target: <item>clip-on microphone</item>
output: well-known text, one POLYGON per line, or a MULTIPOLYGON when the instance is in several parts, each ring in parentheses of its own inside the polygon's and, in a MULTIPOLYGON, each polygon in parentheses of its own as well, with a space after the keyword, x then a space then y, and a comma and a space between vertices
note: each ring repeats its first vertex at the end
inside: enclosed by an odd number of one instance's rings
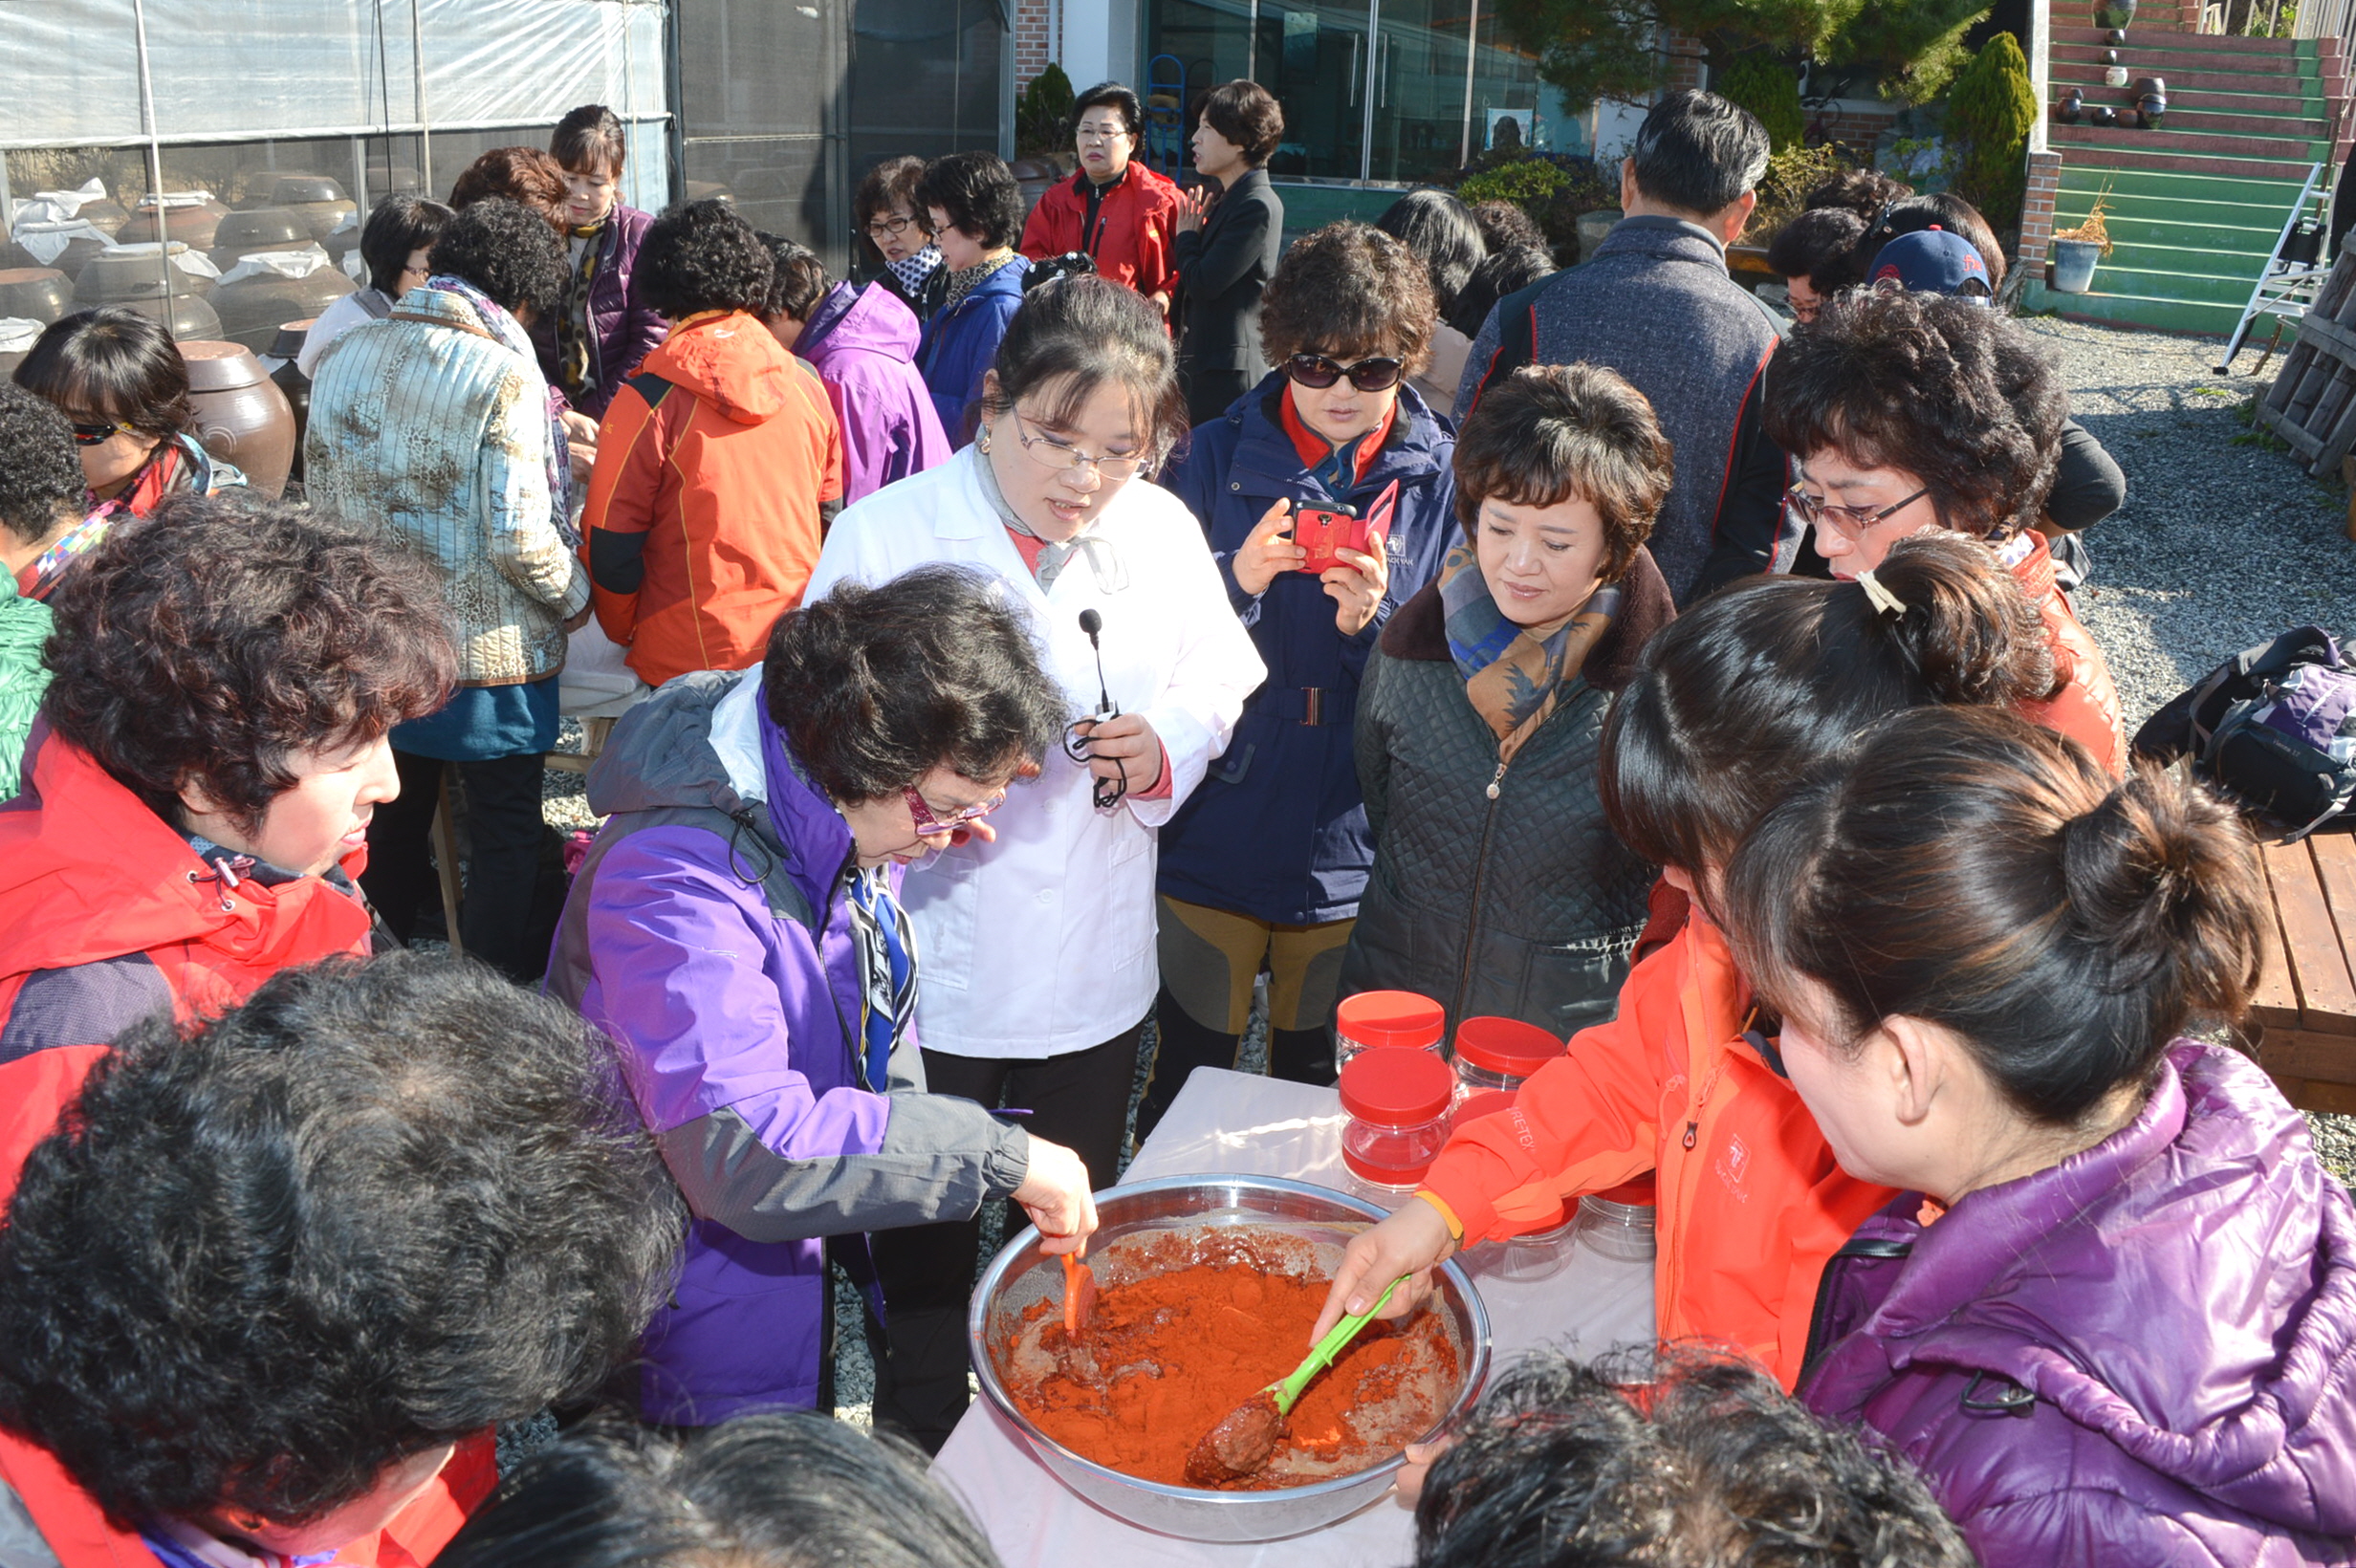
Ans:
MULTIPOLYGON (((1100 700, 1098 708, 1090 722, 1095 725, 1119 715, 1120 710, 1109 695, 1102 665, 1100 637, 1102 626, 1102 615, 1092 607, 1080 610, 1078 618, 1080 626, 1088 639, 1095 655, 1100 684, 1100 700)), ((1098 809, 1108 809, 1117 804, 1126 792, 1125 777, 1107 779, 1100 777, 1095 782, 1092 798, 1098 809)), ((1084 742, 1071 750, 1076 760, 1092 760, 1084 742)))

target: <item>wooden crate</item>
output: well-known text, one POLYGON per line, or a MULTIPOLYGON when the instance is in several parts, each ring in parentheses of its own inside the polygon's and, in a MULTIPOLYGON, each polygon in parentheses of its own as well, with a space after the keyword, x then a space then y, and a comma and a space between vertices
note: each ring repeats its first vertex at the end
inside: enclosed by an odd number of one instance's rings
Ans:
POLYGON ((2348 938, 2356 935, 2356 838, 2337 824, 2296 844, 2266 843, 2261 850, 2272 913, 2253 1019, 2247 1033, 2261 1064, 2296 1106, 2316 1111, 2356 1115, 2356 972, 2349 964, 2348 938))

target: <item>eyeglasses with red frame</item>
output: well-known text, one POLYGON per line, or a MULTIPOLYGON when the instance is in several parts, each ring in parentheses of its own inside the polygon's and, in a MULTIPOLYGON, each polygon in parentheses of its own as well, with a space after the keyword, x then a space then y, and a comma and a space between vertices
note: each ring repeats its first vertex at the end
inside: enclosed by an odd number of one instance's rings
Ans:
POLYGON ((918 837, 927 837, 953 831, 994 811, 1007 800, 1006 793, 1002 788, 984 800, 943 817, 936 814, 912 785, 903 790, 918 837))

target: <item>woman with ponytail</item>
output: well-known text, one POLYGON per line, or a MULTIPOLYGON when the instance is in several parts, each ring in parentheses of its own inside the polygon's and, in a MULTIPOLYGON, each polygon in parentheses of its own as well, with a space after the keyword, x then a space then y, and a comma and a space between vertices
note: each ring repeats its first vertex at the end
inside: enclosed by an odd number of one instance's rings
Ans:
POLYGON ((2002 713, 1923 710, 1886 720, 1841 768, 1805 785, 1762 820, 1733 860, 1724 895, 1738 959, 1783 1018, 1781 1059, 1845 1171, 1901 1193, 1862 1228, 1826 1272, 1802 1396, 1821 1416, 1865 1426, 1920 1469, 1984 1563, 2342 1565, 2356 1557, 2356 1209, 2315 1156, 2305 1122, 2245 1056, 2183 1034, 2241 1014, 2256 982, 2266 903, 2251 841, 2227 809, 2188 782, 2145 770, 2119 784, 2077 744, 2002 713))
POLYGON ((1988 552, 1961 538, 1932 536, 1900 542, 1880 571, 1850 584, 1785 577, 1748 579, 1706 599, 1650 640, 1603 732, 1600 770, 1603 810, 1625 847, 1695 900, 1680 926, 1627 974, 1612 1020, 1585 1030, 1517 1091, 1513 1108, 1459 1124, 1418 1197, 1349 1247, 1324 1314, 1363 1311, 1390 1277, 1419 1274, 1392 1297, 1421 1298, 1424 1270, 1460 1249, 1551 1226, 1577 1198, 1657 1171, 1656 1320, 1663 1340, 1700 1338, 1737 1347, 1790 1386, 1799 1373, 1819 1276, 1827 1258, 1891 1191, 1843 1173, 1778 1066, 1761 1015, 1721 933, 1717 890, 1724 866, 1754 821, 1859 730, 1892 711, 1928 705, 2008 706, 2045 695, 2054 685, 2050 653, 2035 613, 1988 552))
POLYGON ((993 837, 988 815, 1040 763, 1064 724, 1064 698, 1036 651, 1027 616, 972 574, 934 565, 872 589, 849 582, 778 619, 763 664, 744 672, 695 672, 672 680, 621 721, 588 779, 592 811, 608 818, 573 884, 549 966, 547 988, 620 1042, 634 1097, 694 1215, 677 1285, 647 1332, 635 1379, 636 1414, 666 1426, 713 1425, 750 1408, 814 1406, 824 1384, 830 1248, 864 1274, 865 1232, 974 1215, 987 1200, 1012 1196, 1060 1250, 1079 1247, 1095 1224, 1087 1169, 1073 1150, 999 1122, 972 1101, 929 1094, 915 1022, 920 953, 898 896, 907 862, 954 842, 993 837))

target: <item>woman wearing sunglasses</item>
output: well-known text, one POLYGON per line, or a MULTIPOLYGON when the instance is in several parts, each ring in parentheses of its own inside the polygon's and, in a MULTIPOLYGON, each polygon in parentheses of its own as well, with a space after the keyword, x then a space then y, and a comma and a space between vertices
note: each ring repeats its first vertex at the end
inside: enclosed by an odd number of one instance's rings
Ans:
POLYGON ((1307 235, 1289 250, 1262 298, 1261 336, 1279 367, 1194 437, 1188 454, 1164 480, 1202 522, 1230 595, 1271 675, 1249 702, 1226 754, 1161 837, 1158 1057, 1138 1124, 1149 1132, 1197 1065, 1233 1066, 1262 968, 1270 976, 1271 1073, 1293 1081, 1333 1081, 1332 1021, 1341 959, 1374 855, 1351 749, 1362 673, 1389 612, 1433 577, 1453 535, 1452 437, 1406 381, 1426 359, 1434 318, 1429 270, 1402 241, 1363 224, 1340 223, 1307 235), (1384 547, 1337 551, 1339 564, 1312 567, 1300 539, 1303 513, 1334 511, 1388 527, 1384 547))
MULTIPOLYGON (((1170 493, 1143 479, 1185 430, 1168 338, 1157 308, 1133 291, 1101 276, 1074 276, 1044 284, 1026 294, 985 378, 980 432, 967 450, 844 510, 829 534, 809 590, 816 596, 847 577, 880 584, 926 563, 950 561, 989 572, 1005 600, 1021 607, 1056 684, 1065 729, 1035 785, 1014 791, 993 818, 996 839, 953 844, 908 875, 905 898, 926 965, 919 1008, 927 1078, 933 1090, 1026 1109, 1031 1132, 1073 1146, 1102 1187, 1117 1174, 1144 1020, 1155 997, 1155 837, 1200 784, 1264 673, 1194 521, 1170 493)), ((878 1365, 875 1415, 937 1452, 968 1404, 965 1311, 974 1276, 978 1226, 963 1222, 880 1237, 876 1254, 888 1314, 889 1343, 878 1365)))
POLYGON ((85 521, 58 539, 19 575, 20 588, 31 599, 47 600, 77 558, 96 546, 119 518, 145 518, 167 497, 184 494, 207 495, 247 483, 241 471, 209 456, 190 431, 193 419, 186 367, 170 337, 157 321, 127 308, 106 307, 73 314, 48 326, 15 372, 15 382, 56 405, 70 423, 89 490, 85 521))
POLYGON ((821 1384, 829 1308, 827 1238, 863 1278, 864 1231, 974 1214, 986 1200, 1012 1196, 1060 1250, 1079 1247, 1095 1224, 1088 1173, 1073 1151, 999 1122, 971 1101, 928 1095, 915 1015, 920 951, 897 895, 907 863, 960 839, 990 840, 992 815, 1042 761, 1066 720, 1063 695, 1039 663, 1026 616, 978 575, 933 566, 872 589, 849 582, 778 620, 762 664, 747 672, 695 672, 673 681, 621 720, 589 782, 593 811, 610 816, 574 883, 549 967, 548 988, 622 1043, 634 1096, 694 1214, 679 1283, 646 1333, 636 1387, 639 1415, 665 1425, 712 1425, 749 1408, 814 1405, 821 1384))
POLYGON ((2023 708, 2024 717, 2077 739, 2116 773, 2125 773, 2127 750, 2117 691, 2104 655, 2057 585, 2046 511, 2060 463, 2068 406, 2059 375, 2006 317, 1940 294, 1868 292, 1827 302, 1809 332, 1794 335, 1775 358, 1765 433, 1793 458, 1800 473, 1787 497, 1789 512, 1835 577, 1852 578, 1878 566, 1897 539, 1928 530, 1949 529, 1983 541, 2013 573, 2049 628, 2062 686, 2053 698, 2023 708))

